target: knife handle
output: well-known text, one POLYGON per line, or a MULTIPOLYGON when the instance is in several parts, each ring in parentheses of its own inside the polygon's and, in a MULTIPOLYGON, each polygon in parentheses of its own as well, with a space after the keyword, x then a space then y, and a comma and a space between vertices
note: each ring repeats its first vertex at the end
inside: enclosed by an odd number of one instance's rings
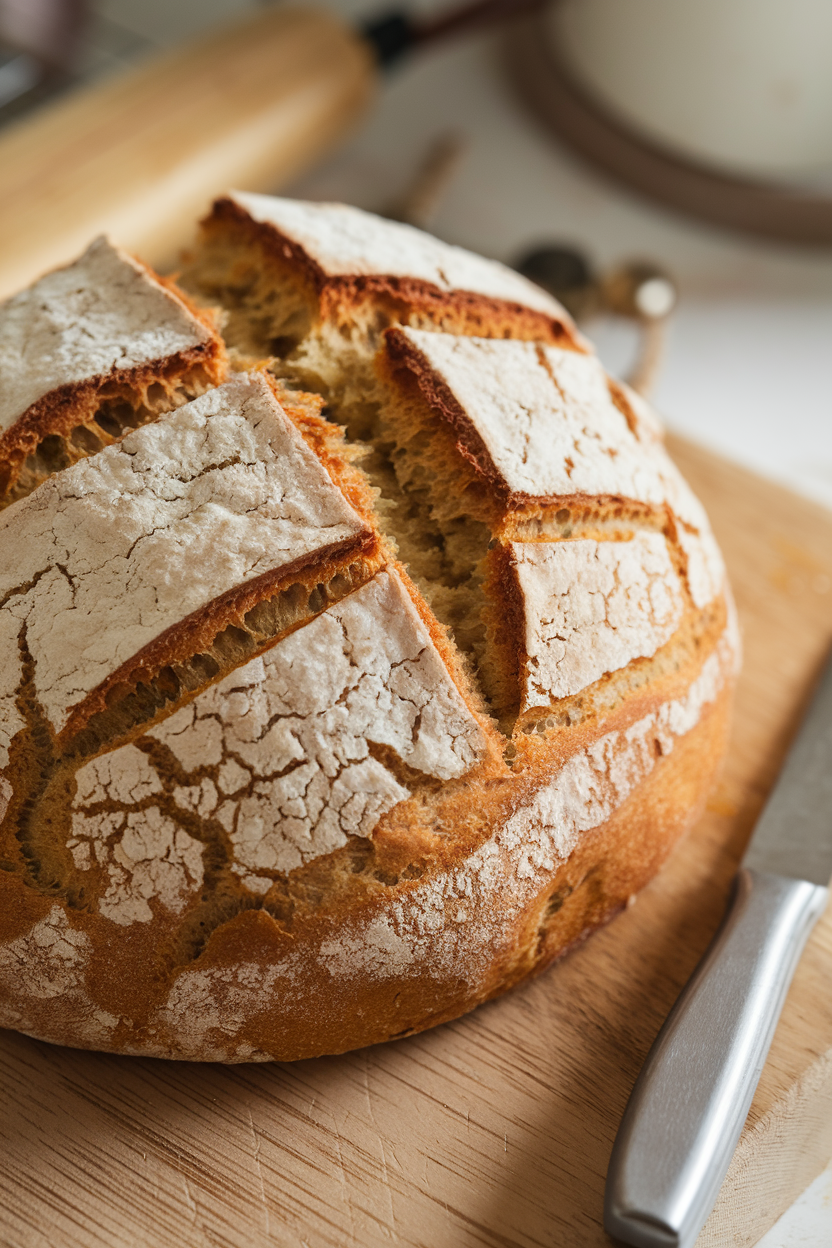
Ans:
POLYGON ((605 1198, 605 1227, 610 1235, 640 1248, 691 1248, 711 1210, 741 1134, 793 973, 810 932, 827 904, 828 888, 741 867, 725 919, 655 1041, 634 1088, 617 1135, 609 1167, 605 1198))

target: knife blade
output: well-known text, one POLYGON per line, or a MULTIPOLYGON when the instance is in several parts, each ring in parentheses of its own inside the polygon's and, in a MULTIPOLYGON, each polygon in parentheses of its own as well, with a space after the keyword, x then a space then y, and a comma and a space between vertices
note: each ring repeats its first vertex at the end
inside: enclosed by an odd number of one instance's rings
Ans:
POLYGON ((611 1155, 606 1185, 604 1219, 607 1233, 638 1248, 691 1248, 712 1209, 746 1119, 790 983, 811 930, 826 907, 832 873, 832 664, 830 660, 737 873, 733 894, 721 926, 660 1031, 631 1094, 611 1155))

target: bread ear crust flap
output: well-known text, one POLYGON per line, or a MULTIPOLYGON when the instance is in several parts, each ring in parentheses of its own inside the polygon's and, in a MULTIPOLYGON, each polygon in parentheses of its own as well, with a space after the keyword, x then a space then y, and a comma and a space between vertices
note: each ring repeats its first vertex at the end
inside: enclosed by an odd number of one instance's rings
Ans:
POLYGON ((591 350, 564 308, 558 316, 515 302, 465 290, 445 290, 426 280, 392 274, 330 274, 297 242, 272 223, 255 221, 233 198, 222 197, 215 201, 210 212, 200 224, 203 244, 227 247, 249 262, 271 264, 280 270, 283 284, 294 283, 307 306, 311 323, 327 320, 346 324, 363 309, 372 307, 390 323, 428 322, 448 332, 498 338, 507 337, 549 343, 580 352, 591 350))

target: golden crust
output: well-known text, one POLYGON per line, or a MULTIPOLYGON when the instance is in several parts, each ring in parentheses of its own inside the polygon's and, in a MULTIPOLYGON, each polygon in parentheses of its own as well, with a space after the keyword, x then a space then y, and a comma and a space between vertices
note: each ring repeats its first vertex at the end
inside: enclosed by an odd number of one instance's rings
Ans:
MULTIPOLYGON (((724 749, 739 648, 732 604, 706 523, 663 455, 656 425, 622 387, 610 382, 612 417, 652 492, 533 492, 511 489, 459 397, 401 330, 390 329, 376 366, 387 395, 386 424, 374 442, 377 489, 354 463, 358 451, 322 413, 323 400, 266 377, 283 410, 360 519, 360 532, 224 593, 152 640, 93 691, 46 750, 43 719, 25 681, 18 700, 28 725, 12 742, 7 777, 0 777, 0 964, 0 1023, 56 1043, 196 1061, 294 1060, 396 1038, 456 1017, 544 968, 631 901, 700 812, 724 749), (672 637, 576 692, 520 713, 524 671, 532 660, 523 637, 528 614, 510 542, 628 541, 641 531, 665 542, 681 601, 672 637), (234 820, 254 800, 275 801, 295 858, 257 856, 268 835, 258 814, 259 842, 234 820), (329 805, 313 789, 324 774, 331 794, 351 771, 364 779, 329 805), (314 845, 300 818, 339 821, 337 834, 314 845), (387 538, 378 518, 412 509, 387 538), (477 618, 464 645, 457 622, 466 611, 477 618), (421 524, 423 549, 403 549, 421 524), (363 797, 371 812, 342 818, 363 797), (276 603, 265 625, 256 616, 265 601, 276 603)), ((224 198, 203 224, 204 237, 235 241, 279 275, 288 271, 319 320, 348 327, 373 308, 383 323, 414 324, 449 334, 526 339, 574 363, 584 346, 569 324, 537 310, 409 278, 326 273, 299 245, 224 198)))
POLYGON ((213 311, 200 306, 170 278, 162 277, 140 259, 130 256, 129 260, 206 331, 204 340, 180 351, 126 368, 116 368, 47 390, 0 434, 0 505, 6 505, 27 493, 49 474, 111 443, 120 431, 119 425, 136 425, 224 381, 229 369, 225 347, 213 311), (31 464, 25 472, 27 458, 38 452, 48 438, 59 445, 47 446, 42 463, 31 464), (121 415, 121 410, 129 412, 128 420, 121 415))
MULTIPOLYGON (((492 929, 484 957, 472 948, 465 975, 431 955, 450 936, 464 949, 466 933, 449 915, 434 926, 419 958, 379 977, 357 956, 358 974, 332 959, 331 947, 357 928, 383 933, 393 931, 406 896, 431 883, 438 891, 461 874, 476 847, 476 834, 434 860, 419 878, 349 894, 287 927, 263 908, 243 910, 213 932, 196 960, 178 971, 166 963, 175 942, 174 926, 160 915, 152 925, 117 929, 97 914, 75 909, 66 920, 54 899, 26 887, 19 873, 3 873, 0 913, 0 948, 28 948, 27 964, 18 968, 26 983, 14 982, 8 957, 0 969, 11 997, 3 1007, 3 1024, 56 1043, 194 1060, 291 1060, 339 1052, 420 1031, 463 1014, 542 969, 627 905, 661 866, 676 841, 698 816, 720 763, 726 739, 732 692, 729 680, 700 719, 604 821, 584 834, 567 858, 540 872, 532 897, 518 896, 516 875, 497 871, 489 880, 488 903, 478 917, 492 929), (42 944, 30 939, 38 927, 42 944)), ((502 795, 481 793, 479 826, 498 812, 504 821, 509 817, 504 782, 502 795)), ((540 786, 551 772, 551 762, 525 777, 525 789, 540 786)), ((377 957, 384 943, 368 950, 377 957)))
POLYGON ((210 214, 200 223, 204 238, 231 239, 282 265, 289 265, 317 303, 319 320, 348 323, 360 309, 372 304, 389 324, 427 321, 448 332, 493 337, 513 337, 533 341, 543 341, 582 351, 587 347, 565 311, 559 318, 520 304, 461 290, 447 292, 430 282, 392 275, 328 275, 302 247, 272 224, 255 221, 240 204, 225 196, 215 201, 210 214))

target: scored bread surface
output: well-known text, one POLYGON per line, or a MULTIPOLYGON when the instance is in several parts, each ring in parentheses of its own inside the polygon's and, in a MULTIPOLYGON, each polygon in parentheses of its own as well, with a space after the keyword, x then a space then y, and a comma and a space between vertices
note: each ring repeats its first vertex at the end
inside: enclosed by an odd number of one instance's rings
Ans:
MULTIPOLYGON (((34 693, 53 730, 64 730, 72 709, 170 629, 221 596, 259 578, 274 577, 336 547, 357 546, 367 530, 281 410, 262 376, 235 379, 55 476, 0 519, 0 591, 5 631, 17 634, 25 625, 25 643, 32 660, 34 693)), ((0 710, 0 738, 7 737, 6 716, 19 719, 13 702, 0 710)))
POLYGON ((563 308, 551 296, 513 270, 458 247, 451 246, 411 226, 394 221, 383 221, 348 205, 308 203, 237 191, 227 201, 258 225, 274 231, 319 272, 322 279, 382 277, 390 280, 423 282, 446 294, 462 291, 538 310, 553 318, 566 320, 563 308))
POLYGON ((546 293, 506 267, 429 237, 409 226, 380 219, 341 204, 306 204, 236 191, 217 201, 202 226, 198 247, 181 279, 196 295, 221 304, 225 311, 224 333, 229 345, 250 354, 279 356, 278 371, 292 381, 318 391, 339 405, 339 415, 353 432, 361 428, 361 397, 373 374, 372 362, 383 330, 392 325, 549 342, 580 351, 589 349, 564 309, 546 293))
MULTIPOLYGON (((147 734, 173 755, 184 782, 170 792, 174 804, 222 825, 234 850, 233 870, 255 894, 265 894, 277 873, 288 872, 345 844, 350 836, 370 836, 382 814, 410 796, 410 791, 371 751, 372 745, 384 745, 421 774, 444 780, 463 775, 488 752, 484 733, 451 680, 399 577, 386 571, 203 694, 147 734)), ((78 813, 73 813, 73 838, 79 838, 87 868, 99 858, 89 850, 112 834, 111 815, 85 813, 116 801, 120 829, 133 809, 165 791, 152 760, 131 744, 87 764, 78 774, 78 813)), ((113 912, 115 922, 131 922, 129 910, 124 918, 113 912)))
POLYGON ((465 337, 400 328, 387 334, 386 347, 391 361, 410 370, 427 402, 449 423, 472 465, 509 500, 609 495, 660 506, 668 500, 668 480, 677 474, 660 446, 634 432, 615 400, 605 373, 597 357, 533 343, 465 337))
POLYGON ((193 397, 223 378, 226 354, 211 317, 190 304, 184 294, 106 239, 100 236, 75 263, 48 274, 0 307, 0 456, 5 462, 0 484, 0 502, 12 501, 36 486, 49 473, 101 448, 121 433, 126 424, 136 425, 193 397))
MULTIPOLYGON (((724 568, 703 510, 665 452, 659 423, 642 399, 609 377, 556 303, 507 269, 355 209, 233 193, 215 205, 184 275, 185 297, 101 239, 77 262, 15 298, 29 317, 42 289, 68 363, 43 361, 31 395, 19 379, 2 392, 9 410, 40 404, 41 427, 60 428, 61 388, 149 360, 160 374, 190 332, 218 363, 192 390, 161 387, 160 409, 132 396, 137 417, 51 465, 45 452, 21 470, 18 443, 4 452, 22 484, 0 519, 0 806, 0 1023, 55 1042, 195 1060, 281 1060, 339 1051, 419 1030, 460 1014, 540 969, 625 905, 655 872, 703 804, 721 756, 740 645, 724 568), (85 356, 78 344, 87 323, 98 333, 85 356)), ((20 338, 37 363, 44 327, 20 338)))

